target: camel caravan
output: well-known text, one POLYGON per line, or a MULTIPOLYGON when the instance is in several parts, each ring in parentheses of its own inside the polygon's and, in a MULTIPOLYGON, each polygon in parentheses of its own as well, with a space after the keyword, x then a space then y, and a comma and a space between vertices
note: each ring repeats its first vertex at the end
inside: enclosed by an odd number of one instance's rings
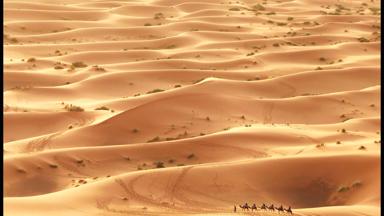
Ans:
MULTIPOLYGON (((258 207, 257 207, 255 203, 251 206, 247 204, 249 203, 245 203, 244 205, 239 205, 239 206, 244 212, 245 210, 250 211, 251 209, 252 213, 254 211, 262 210, 267 211, 273 211, 271 212, 277 211, 279 214, 280 212, 282 213, 286 212, 290 214, 294 214, 293 213, 290 205, 288 208, 284 208, 281 204, 280 207, 276 207, 272 204, 269 206, 263 203, 262 206, 258 207)), ((234 212, 238 211, 237 210, 237 206, 235 204, 234 208, 234 212)))

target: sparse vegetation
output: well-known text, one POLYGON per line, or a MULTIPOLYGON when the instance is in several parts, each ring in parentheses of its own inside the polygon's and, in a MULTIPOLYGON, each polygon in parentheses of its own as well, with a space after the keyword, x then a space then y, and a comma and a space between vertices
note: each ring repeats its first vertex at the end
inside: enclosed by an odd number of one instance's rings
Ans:
POLYGON ((321 57, 320 56, 319 61, 324 61, 322 62, 326 61, 326 58, 322 57, 321 57))
POLYGON ((192 152, 192 154, 189 154, 187 157, 187 159, 191 159, 196 157, 195 156, 192 152))
POLYGON ((134 128, 134 130, 133 128, 131 132, 134 133, 138 133, 140 131, 138 129, 134 128))
POLYGON ((181 85, 177 84, 179 85, 176 85, 173 87, 177 88, 181 87, 181 85))
POLYGON ((343 128, 341 131, 342 133, 346 133, 346 129, 343 128))
POLYGON ((273 45, 274 47, 278 47, 281 46, 277 43, 274 43, 273 45))
POLYGON ((337 141, 336 144, 341 144, 341 142, 339 141, 337 141))
POLYGON ((153 25, 149 23, 145 23, 144 26, 151 26, 153 25))
POLYGON ((289 21, 291 21, 295 18, 291 17, 288 17, 287 20, 289 21))

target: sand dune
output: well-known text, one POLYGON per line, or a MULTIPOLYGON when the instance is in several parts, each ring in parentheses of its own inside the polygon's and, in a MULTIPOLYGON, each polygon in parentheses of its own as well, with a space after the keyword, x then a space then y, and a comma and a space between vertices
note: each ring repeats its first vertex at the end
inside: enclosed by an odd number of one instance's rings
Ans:
POLYGON ((380 61, 381 30, 379 1, 290 0, 274 1, 157 0, 113 1, 44 0, 32 1, 5 0, 4 5, 4 141, 4 189, 5 215, 220 215, 278 215, 278 211, 233 212, 233 205, 247 203, 292 206, 294 215, 310 216, 379 215, 380 207, 380 109, 381 82, 380 61))

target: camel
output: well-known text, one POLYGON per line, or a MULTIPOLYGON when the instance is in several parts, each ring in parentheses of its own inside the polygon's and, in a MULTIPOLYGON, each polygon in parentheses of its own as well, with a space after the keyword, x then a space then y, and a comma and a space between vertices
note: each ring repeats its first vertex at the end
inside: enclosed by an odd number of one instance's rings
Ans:
POLYGON ((275 209, 274 205, 272 203, 271 206, 268 207, 268 209, 274 211, 275 209))
POLYGON ((245 210, 245 208, 248 212, 250 207, 248 204, 249 203, 245 203, 243 206, 241 205, 238 206, 243 210, 245 210))
POLYGON ((292 209, 291 211, 291 206, 289 206, 288 209, 285 209, 288 213, 293 214, 292 209))
POLYGON ((251 208, 252 212, 253 210, 257 211, 257 207, 255 203, 254 203, 251 208))
POLYGON ((267 210, 267 208, 266 204, 263 203, 263 204, 260 208, 264 210, 267 210))
POLYGON ((282 205, 279 207, 275 209, 278 210, 279 213, 282 212, 284 213, 284 209, 282 205))

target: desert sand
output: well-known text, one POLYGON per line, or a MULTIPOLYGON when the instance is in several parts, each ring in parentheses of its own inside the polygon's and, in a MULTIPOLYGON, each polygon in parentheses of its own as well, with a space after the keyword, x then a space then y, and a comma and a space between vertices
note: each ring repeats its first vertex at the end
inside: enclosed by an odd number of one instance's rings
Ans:
POLYGON ((246 203, 291 206, 295 216, 376 216, 380 214, 380 75, 380 0, 242 0, 236 1, 206 0, 39 0, 34 1, 4 0, 4 140, 4 212, 6 216, 156 215, 284 215, 276 212, 259 210, 253 213, 240 210, 234 214, 232 206, 246 203))

